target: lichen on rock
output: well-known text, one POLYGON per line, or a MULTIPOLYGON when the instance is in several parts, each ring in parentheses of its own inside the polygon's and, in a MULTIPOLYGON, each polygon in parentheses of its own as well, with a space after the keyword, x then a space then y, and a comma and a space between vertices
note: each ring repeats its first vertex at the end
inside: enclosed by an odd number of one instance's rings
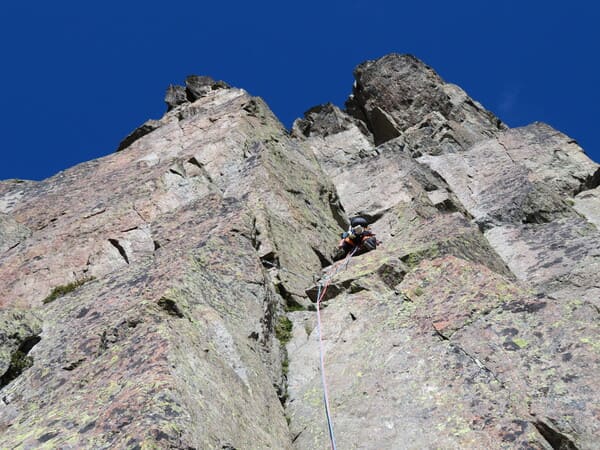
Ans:
POLYGON ((239 448, 311 449, 328 447, 319 361, 321 345, 338 448, 595 448, 600 426, 598 419, 599 286, 600 258, 598 167, 572 139, 540 123, 512 130, 458 87, 442 80, 430 67, 412 56, 392 54, 356 67, 356 83, 344 109, 331 104, 316 105, 287 131, 262 99, 208 77, 189 76, 184 86, 170 86, 165 99, 168 109, 162 118, 146 122, 123 141, 118 152, 76 166, 41 182, 0 181, 0 429, 5 448, 239 448), (364 217, 379 240, 377 249, 332 265, 338 240, 355 214, 364 217), (322 335, 318 336, 314 300, 325 279, 329 287, 321 303, 322 335))

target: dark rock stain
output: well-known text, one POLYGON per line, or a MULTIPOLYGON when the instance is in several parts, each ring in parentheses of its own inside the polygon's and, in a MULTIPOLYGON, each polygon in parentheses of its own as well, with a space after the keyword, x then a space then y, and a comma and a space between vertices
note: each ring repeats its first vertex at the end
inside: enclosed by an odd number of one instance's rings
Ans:
POLYGON ((517 329, 513 328, 506 328, 502 330, 501 335, 506 336, 516 336, 519 332, 517 329))
POLYGON ((96 424, 96 420, 92 421, 87 424, 79 430, 79 433, 82 434, 87 432, 94 428, 96 424))
POLYGON ((562 360, 566 362, 571 360, 572 358, 572 354, 569 352, 562 354, 562 360))
POLYGON ((43 443, 48 441, 54 438, 60 434, 57 432, 48 432, 37 438, 38 442, 43 443))

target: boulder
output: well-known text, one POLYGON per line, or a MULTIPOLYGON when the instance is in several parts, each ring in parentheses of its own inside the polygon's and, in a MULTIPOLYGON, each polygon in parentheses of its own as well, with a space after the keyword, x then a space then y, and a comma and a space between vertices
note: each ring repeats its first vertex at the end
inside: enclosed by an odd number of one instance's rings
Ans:
POLYGON ((478 103, 468 97, 466 93, 457 86, 445 83, 437 73, 421 61, 410 55, 391 54, 377 60, 365 62, 356 68, 354 74, 356 81, 351 96, 345 104, 350 114, 359 119, 365 121, 374 134, 376 143, 382 143, 400 134, 421 122, 428 115, 435 112, 441 115, 451 128, 460 128, 459 132, 451 133, 458 148, 464 148, 485 136, 489 136, 506 127, 502 122, 478 103))
POLYGON ((167 105, 167 112, 178 106, 188 101, 187 97, 186 90, 183 86, 173 85, 169 85, 166 92, 165 97, 165 102, 167 105))
POLYGON ((222 81, 216 81, 210 77, 206 76, 191 75, 185 78, 185 92, 188 100, 193 102, 203 97, 210 92, 217 89, 224 89, 229 88, 228 84, 222 81))

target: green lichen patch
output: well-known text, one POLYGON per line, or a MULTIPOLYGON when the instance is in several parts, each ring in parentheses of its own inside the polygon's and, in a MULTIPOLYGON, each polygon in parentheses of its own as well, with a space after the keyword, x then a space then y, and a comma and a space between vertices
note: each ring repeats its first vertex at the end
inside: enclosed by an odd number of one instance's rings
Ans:
POLYGON ((95 277, 86 277, 64 285, 60 285, 54 288, 51 292, 42 302, 44 304, 48 304, 61 297, 74 291, 81 286, 86 283, 93 280, 95 277))
POLYGON ((33 358, 29 356, 25 353, 21 351, 15 351, 11 356, 11 360, 9 369, 5 373, 0 379, 0 386, 5 386, 20 375, 23 371, 29 368, 33 365, 33 358))
POLYGON ((588 337, 579 338, 581 343, 590 345, 593 350, 598 353, 600 353, 600 340, 596 340, 588 337))
POLYGON ((291 302, 288 301, 288 304, 286 304, 285 309, 286 312, 292 312, 305 311, 308 309, 307 308, 299 303, 293 301, 291 302))
POLYGON ((515 344, 520 348, 524 348, 528 346, 528 342, 524 339, 520 338, 513 338, 512 341, 515 344))
POLYGON ((18 348, 11 353, 11 358, 9 366, 5 372, 0 378, 0 389, 8 384, 19 376, 24 371, 33 365, 33 358, 27 354, 40 340, 39 336, 33 335, 22 341, 18 348))
POLYGON ((411 269, 415 268, 422 260, 433 259, 440 255, 439 249, 437 244, 435 244, 430 247, 411 253, 401 258, 401 261, 407 265, 411 269))
POLYGON ((287 357, 282 360, 282 372, 284 376, 287 376, 289 372, 289 357, 288 359, 287 357))
POLYGON ((292 336, 292 332, 293 324, 290 319, 285 316, 281 316, 278 321, 275 327, 275 335, 282 345, 286 345, 290 340, 292 336))

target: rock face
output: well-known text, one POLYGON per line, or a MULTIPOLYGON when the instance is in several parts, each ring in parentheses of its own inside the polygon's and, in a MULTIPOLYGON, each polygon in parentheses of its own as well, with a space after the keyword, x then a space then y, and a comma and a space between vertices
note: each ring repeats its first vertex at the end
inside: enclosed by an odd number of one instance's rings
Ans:
POLYGON ((334 248, 349 216, 366 216, 382 244, 374 251, 355 257, 332 279, 322 316, 324 355, 334 430, 338 448, 484 448, 593 449, 600 431, 598 371, 600 367, 600 210, 598 165, 588 159, 574 141, 542 123, 511 130, 459 88, 444 82, 433 70, 412 56, 394 54, 359 65, 346 112, 331 104, 314 107, 287 132, 260 99, 207 77, 189 76, 184 86, 167 89, 168 112, 160 119, 147 122, 123 141, 117 153, 72 168, 41 182, 0 181, 0 441, 2 448, 79 448, 316 449, 330 446, 323 408, 314 294, 318 277, 332 273, 334 248))
MULTIPOLYGON (((3 388, 0 415, 2 448, 49 446, 60 448, 131 448, 156 445, 161 448, 292 448, 280 396, 284 395, 281 349, 274 332, 280 321, 288 298, 303 291, 297 280, 271 273, 262 266, 261 258, 305 274, 313 271, 330 257, 312 249, 327 249, 335 241, 338 224, 332 219, 335 191, 313 156, 290 137, 261 101, 238 89, 213 90, 192 103, 186 103, 166 114, 152 131, 117 153, 70 169, 42 182, 22 184, 6 182, 1 186, 3 202, 1 275, 1 305, 7 315, 31 314, 42 325, 32 333, 41 339, 23 357, 32 358, 32 366, 3 388), (309 243, 289 239, 289 233, 301 235, 319 228, 319 232, 309 243)), ((6 367, 28 333, 4 327, 0 368, 6 367)))
MULTIPOLYGON (((438 143, 433 145, 440 151, 447 147, 439 144, 449 143, 464 148, 479 140, 481 135, 493 135, 497 130, 507 128, 495 116, 469 97, 457 86, 445 83, 432 69, 414 57, 408 55, 400 56, 391 54, 378 60, 365 62, 356 68, 355 73, 356 80, 352 95, 346 105, 350 114, 366 122, 373 133, 376 143, 381 143, 405 133, 411 128, 412 134, 418 134, 422 145, 432 140, 438 143)), ((420 147, 415 143, 412 147, 416 150, 420 147)))

